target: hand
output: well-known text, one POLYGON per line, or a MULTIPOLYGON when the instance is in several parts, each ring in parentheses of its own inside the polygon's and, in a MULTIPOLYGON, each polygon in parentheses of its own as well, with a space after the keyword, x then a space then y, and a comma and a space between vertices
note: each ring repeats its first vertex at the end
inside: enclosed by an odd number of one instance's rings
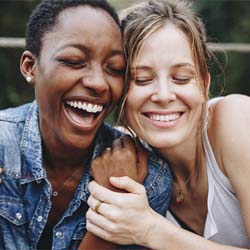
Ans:
POLYGON ((106 240, 114 242, 118 244, 126 245, 133 244, 149 246, 147 242, 156 225, 156 220, 154 219, 158 216, 149 206, 144 186, 134 181, 128 177, 111 177, 110 182, 116 187, 120 189, 125 189, 130 193, 119 193, 111 191, 105 188, 93 181, 89 184, 89 188, 91 195, 88 200, 89 209, 86 216, 87 220, 87 230, 100 237, 106 240), (99 200, 102 201, 97 213, 95 210, 96 205, 99 200))
POLYGON ((114 141, 111 149, 107 150, 100 156, 93 160, 91 164, 91 173, 96 182, 104 186, 105 187, 115 191, 123 191, 115 188, 110 184, 109 179, 110 176, 120 177, 123 176, 128 176, 134 180, 142 183, 147 173, 147 156, 146 152, 140 144, 139 142, 135 142, 130 136, 126 135, 114 141))

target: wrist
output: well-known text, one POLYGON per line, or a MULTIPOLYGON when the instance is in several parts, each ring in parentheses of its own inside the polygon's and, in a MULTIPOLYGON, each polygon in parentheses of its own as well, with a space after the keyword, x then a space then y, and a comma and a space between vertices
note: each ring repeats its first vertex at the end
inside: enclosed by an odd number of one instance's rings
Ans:
POLYGON ((176 245, 172 242, 175 237, 175 232, 176 227, 164 217, 154 211, 155 215, 151 223, 152 225, 149 236, 147 241, 147 245, 146 246, 151 249, 158 250, 162 250, 167 248, 167 246, 172 247, 176 245))
POLYGON ((142 245, 148 247, 146 248, 155 249, 159 249, 159 239, 162 239, 158 237, 159 234, 162 229, 162 220, 165 220, 165 218, 151 209, 150 214, 148 217, 147 224, 146 228, 145 226, 146 233, 144 239, 144 241, 142 245))

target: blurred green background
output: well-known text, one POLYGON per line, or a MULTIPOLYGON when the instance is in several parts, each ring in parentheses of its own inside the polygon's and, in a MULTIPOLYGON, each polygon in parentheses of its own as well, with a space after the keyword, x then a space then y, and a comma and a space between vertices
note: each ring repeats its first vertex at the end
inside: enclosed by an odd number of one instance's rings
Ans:
MULTIPOLYGON (((250 0, 195 0, 194 5, 195 9, 199 12, 206 26, 210 42, 227 43, 250 43, 250 0)), ((224 70, 224 74, 216 64, 211 65, 212 85, 211 92, 213 96, 220 94, 238 93, 242 93, 250 96, 250 84, 248 67, 250 66, 250 53, 236 52, 228 52, 226 53, 216 53, 217 56, 224 70)), ((0 47, 0 82, 1 86, 0 97, 0 109, 12 106, 16 106, 24 103, 33 100, 33 91, 22 77, 19 71, 19 59, 23 49, 11 48, 6 48, 0 47)), ((39 1, 35 0, 0 0, 0 37, 24 37, 25 31, 25 24, 31 11, 39 1)), ((141 0, 110 0, 109 2, 118 10, 141 0)))

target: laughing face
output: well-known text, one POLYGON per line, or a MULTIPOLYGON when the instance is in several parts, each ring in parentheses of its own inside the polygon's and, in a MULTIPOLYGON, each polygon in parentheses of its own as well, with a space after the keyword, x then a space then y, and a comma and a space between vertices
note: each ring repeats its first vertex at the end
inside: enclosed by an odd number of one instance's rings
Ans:
POLYGON ((153 33, 146 39, 131 69, 132 74, 132 78, 125 109, 126 118, 129 125, 139 136, 155 148, 166 150, 168 148, 174 148, 184 143, 190 139, 195 140, 201 118, 202 104, 204 100, 197 76, 197 73, 191 50, 189 41, 184 33, 174 25, 169 23, 153 33))
POLYGON ((119 27, 107 13, 100 9, 91 7, 87 5, 69 8, 61 12, 58 17, 58 21, 54 29, 45 35, 42 40, 42 46, 39 59, 35 66, 34 77, 35 93, 39 108, 39 115, 41 132, 45 143, 53 145, 58 149, 62 147, 70 149, 88 149, 92 145, 98 130, 104 119, 110 112, 120 97, 122 92, 123 84, 123 73, 125 65, 119 27))

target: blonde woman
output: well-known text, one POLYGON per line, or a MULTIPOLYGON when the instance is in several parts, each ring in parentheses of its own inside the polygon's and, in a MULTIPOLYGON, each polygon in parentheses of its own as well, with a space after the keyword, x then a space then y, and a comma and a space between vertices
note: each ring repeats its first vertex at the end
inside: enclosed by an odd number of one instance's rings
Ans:
POLYGON ((136 244, 155 249, 193 249, 211 249, 221 250, 246 249, 250 247, 250 197, 249 193, 250 165, 250 134, 249 130, 250 118, 250 100, 248 96, 234 95, 208 101, 210 78, 207 63, 211 56, 206 44, 206 33, 202 22, 192 10, 188 1, 153 0, 135 6, 127 11, 122 21, 124 40, 128 61, 127 81, 128 85, 122 109, 124 121, 137 135, 151 146, 164 158, 171 168, 174 179, 172 198, 165 218, 152 210, 149 205, 144 187, 127 177, 111 177, 110 182, 114 187, 128 191, 122 194, 111 191, 93 182, 89 186, 91 194, 88 203, 91 208, 87 214, 87 229, 102 238, 121 244, 136 244), (102 201, 97 214, 94 209, 98 201, 102 201))

